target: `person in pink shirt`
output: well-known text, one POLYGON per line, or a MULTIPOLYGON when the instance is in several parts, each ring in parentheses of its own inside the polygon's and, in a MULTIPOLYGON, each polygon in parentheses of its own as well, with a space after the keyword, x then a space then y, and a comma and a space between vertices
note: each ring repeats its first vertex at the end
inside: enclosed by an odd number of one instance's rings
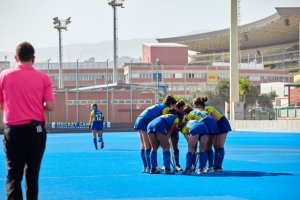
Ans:
POLYGON ((15 58, 18 64, 15 68, 3 70, 0 74, 0 106, 3 111, 3 122, 5 125, 3 145, 6 156, 7 179, 6 183, 7 199, 23 199, 21 185, 22 177, 25 172, 25 180, 26 198, 31 200, 38 199, 38 182, 40 167, 45 148, 46 142, 45 115, 45 111, 52 111, 55 107, 55 101, 51 81, 48 75, 34 69, 33 64, 35 59, 33 46, 27 42, 23 42, 17 46, 15 58))

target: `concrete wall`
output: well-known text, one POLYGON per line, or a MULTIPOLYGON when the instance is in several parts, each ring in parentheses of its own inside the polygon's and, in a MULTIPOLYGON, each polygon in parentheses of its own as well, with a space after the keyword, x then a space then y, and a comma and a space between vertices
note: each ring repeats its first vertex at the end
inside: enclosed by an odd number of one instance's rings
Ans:
POLYGON ((238 120, 234 121, 230 121, 233 130, 237 130, 254 131, 265 131, 284 132, 296 132, 300 133, 300 120, 238 120))

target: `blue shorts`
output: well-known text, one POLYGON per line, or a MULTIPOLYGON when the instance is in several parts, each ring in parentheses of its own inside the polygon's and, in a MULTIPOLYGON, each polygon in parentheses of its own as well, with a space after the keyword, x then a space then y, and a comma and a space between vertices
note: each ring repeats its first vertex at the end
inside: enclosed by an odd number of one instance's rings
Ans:
POLYGON ((195 122, 197 123, 193 125, 190 129, 188 134, 193 136, 198 135, 202 136, 203 135, 208 135, 209 133, 209 131, 204 122, 195 122))
POLYGON ((220 131, 217 123, 213 118, 209 117, 208 117, 203 120, 203 121, 207 128, 208 128, 209 134, 210 135, 216 135, 220 134, 220 131))
POLYGON ((148 125, 151 121, 151 119, 143 117, 138 117, 134 125, 134 129, 137 130, 145 131, 145 132, 147 131, 147 127, 148 125))
POLYGON ((224 115, 217 123, 220 131, 220 133, 224 134, 222 133, 229 133, 227 132, 232 131, 230 124, 228 120, 224 115))
POLYGON ((147 127, 147 132, 148 134, 155 133, 160 133, 164 135, 167 135, 168 131, 168 128, 163 119, 158 117, 159 118, 156 118, 149 123, 147 127))
POLYGON ((93 121, 91 128, 93 130, 95 130, 100 131, 98 130, 102 131, 103 129, 103 122, 101 122, 95 121, 94 123, 93 121))

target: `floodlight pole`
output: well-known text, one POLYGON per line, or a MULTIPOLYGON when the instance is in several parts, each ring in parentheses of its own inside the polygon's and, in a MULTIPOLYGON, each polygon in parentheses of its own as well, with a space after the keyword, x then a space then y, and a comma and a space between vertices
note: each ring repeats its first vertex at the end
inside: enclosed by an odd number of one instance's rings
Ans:
POLYGON ((56 26, 53 27, 58 30, 59 36, 59 80, 58 87, 59 89, 63 89, 64 87, 63 77, 62 62, 62 46, 61 42, 62 38, 61 30, 63 30, 67 31, 67 25, 71 23, 70 19, 72 18, 70 17, 64 20, 62 20, 57 17, 53 18, 54 22, 52 23, 56 26))
POLYGON ((47 60, 47 65, 48 75, 50 78, 51 80, 50 73, 50 62, 51 58, 50 58, 48 59, 47 60))
POLYGON ((105 80, 106 88, 106 116, 107 114, 106 119, 107 123, 109 120, 109 105, 108 90, 108 69, 109 59, 107 59, 106 64, 106 76, 105 80))
POLYGON ((63 76, 62 72, 63 74, 62 65, 62 52, 61 37, 61 29, 58 29, 59 35, 59 89, 63 89, 64 87, 63 76))
POLYGON ((133 91, 132 84, 132 63, 133 59, 131 59, 130 64, 129 80, 130 82, 130 120, 131 124, 133 120, 133 93, 132 89, 133 91))
POLYGON ((79 79, 78 73, 79 63, 79 59, 77 59, 76 64, 76 122, 79 122, 79 91, 78 86, 79 88, 78 84, 79 85, 78 83, 79 79))
POLYGON ((117 27, 117 7, 119 7, 124 8, 123 4, 124 0, 109 0, 108 3, 113 9, 113 48, 114 60, 113 77, 113 83, 117 83, 118 81, 118 71, 117 73, 118 65, 118 44, 117 27))
POLYGON ((286 52, 282 51, 282 65, 284 70, 285 64, 284 58, 285 60, 284 56, 285 57, 284 53, 286 52))
POLYGON ((239 101, 239 87, 238 56, 238 9, 237 0, 231 0, 231 15, 230 20, 231 18, 230 31, 230 120, 234 120, 234 111, 233 107, 234 103, 239 101))
MULTIPOLYGON (((50 67, 50 62, 51 58, 50 58, 48 59, 47 60, 47 65, 48 75, 51 80, 50 67)), ((50 128, 51 126, 51 112, 48 112, 48 122, 50 128)))
POLYGON ((159 59, 156 59, 156 71, 157 69, 156 76, 156 103, 159 103, 159 80, 158 75, 159 77, 159 72, 158 67, 159 59))

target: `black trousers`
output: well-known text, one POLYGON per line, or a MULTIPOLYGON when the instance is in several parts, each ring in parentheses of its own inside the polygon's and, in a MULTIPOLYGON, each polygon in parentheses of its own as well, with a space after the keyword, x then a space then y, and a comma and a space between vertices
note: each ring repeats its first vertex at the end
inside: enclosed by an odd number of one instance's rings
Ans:
POLYGON ((38 182, 40 167, 43 155, 45 150, 46 138, 46 132, 45 127, 41 124, 38 125, 35 123, 31 124, 18 126, 10 126, 5 128, 4 133, 4 137, 3 142, 6 155, 7 179, 6 183, 7 199, 12 200, 23 200, 21 185, 22 177, 25 172, 25 178, 26 200, 34 200, 38 199, 38 182))

